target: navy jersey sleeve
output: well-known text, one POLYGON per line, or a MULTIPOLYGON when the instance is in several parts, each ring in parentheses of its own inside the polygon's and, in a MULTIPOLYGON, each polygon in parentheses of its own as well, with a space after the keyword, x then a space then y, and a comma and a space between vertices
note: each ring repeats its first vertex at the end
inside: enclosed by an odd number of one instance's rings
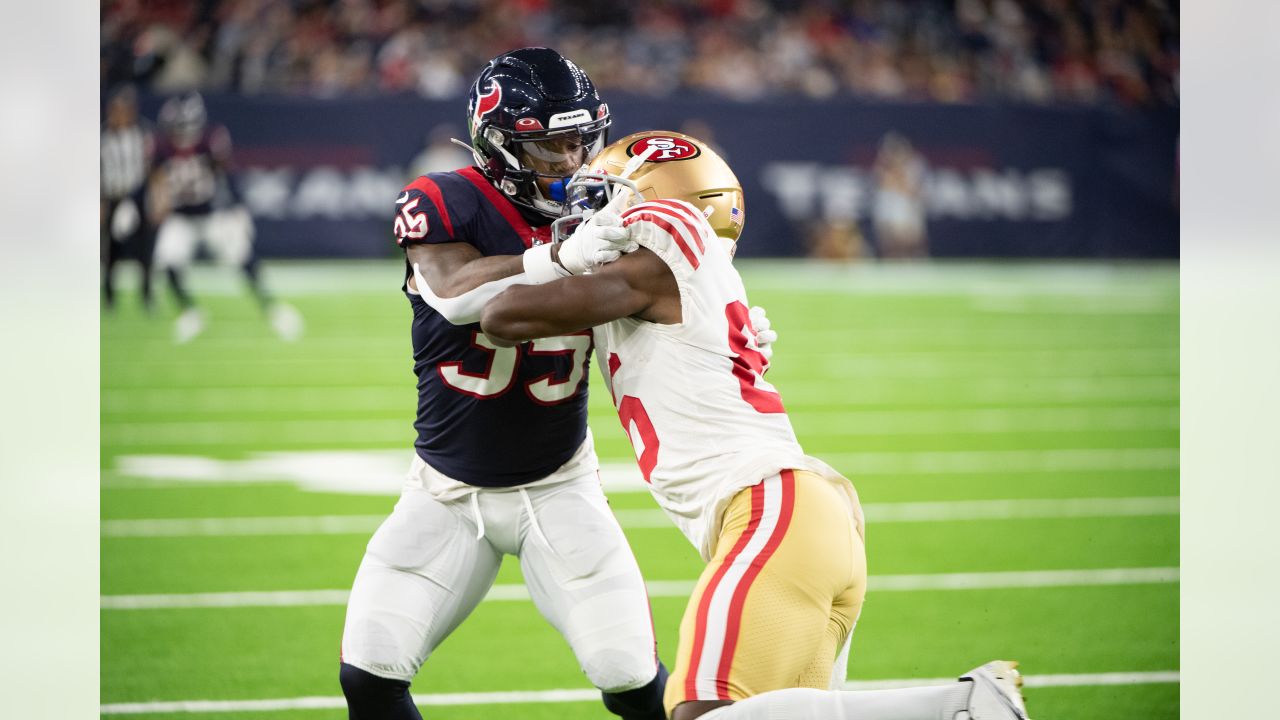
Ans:
POLYGON ((478 210, 479 199, 473 187, 455 173, 433 173, 418 178, 404 188, 396 200, 393 230, 397 244, 401 247, 423 243, 442 243, 468 240, 466 230, 478 210))

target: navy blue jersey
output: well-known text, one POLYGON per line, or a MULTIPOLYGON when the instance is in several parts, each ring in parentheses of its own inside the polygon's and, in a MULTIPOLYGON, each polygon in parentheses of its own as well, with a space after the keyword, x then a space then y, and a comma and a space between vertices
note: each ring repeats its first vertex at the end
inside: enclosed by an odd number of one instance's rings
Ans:
MULTIPOLYGON (((482 487, 511 487, 547 477, 574 454, 586 436, 587 376, 592 339, 589 331, 563 337, 541 339, 502 349, 489 344, 478 323, 455 327, 405 287, 413 309, 412 340, 419 398, 415 448, 423 461, 456 480, 482 487)), ((406 187, 396 202, 395 234, 398 244, 467 242, 486 256, 519 254, 549 238, 549 227, 535 228, 474 168, 422 176, 406 187)))
POLYGON ((188 214, 206 214, 211 212, 221 178, 230 159, 231 143, 229 134, 223 126, 212 125, 205 128, 193 141, 180 143, 170 136, 162 137, 156 147, 156 164, 163 169, 172 200, 172 210, 177 213, 188 214))

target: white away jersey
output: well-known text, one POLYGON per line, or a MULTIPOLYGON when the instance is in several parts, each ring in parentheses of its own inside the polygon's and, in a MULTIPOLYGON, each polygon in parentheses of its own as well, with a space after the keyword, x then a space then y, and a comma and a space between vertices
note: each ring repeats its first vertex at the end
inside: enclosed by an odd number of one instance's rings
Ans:
POLYGON ((784 469, 812 470, 847 488, 853 509, 857 507, 851 484, 823 462, 806 456, 797 441, 779 394, 762 376, 766 360, 756 346, 744 287, 722 240, 693 206, 681 201, 661 200, 642 203, 627 210, 622 217, 638 244, 655 252, 671 268, 679 287, 683 322, 667 326, 633 318, 619 319, 594 329, 599 366, 608 381, 619 416, 636 452, 640 468, 656 500, 707 561, 712 556, 725 506, 736 492, 784 469))

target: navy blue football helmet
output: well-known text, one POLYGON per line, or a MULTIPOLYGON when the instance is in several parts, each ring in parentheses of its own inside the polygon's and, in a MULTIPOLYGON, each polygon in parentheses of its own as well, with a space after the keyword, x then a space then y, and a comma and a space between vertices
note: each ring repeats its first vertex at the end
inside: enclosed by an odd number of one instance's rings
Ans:
POLYGON ((197 92, 192 91, 170 98, 162 106, 159 113, 159 125, 178 144, 192 144, 199 138, 207 123, 207 114, 202 96, 197 92))
POLYGON ((605 146, 611 119, 607 105, 601 101, 591 80, 579 67, 552 49, 536 47, 512 51, 492 59, 472 86, 469 97, 470 148, 480 169, 514 204, 547 222, 561 216, 564 182, 605 146), (546 193, 538 183, 539 179, 550 180, 546 193))

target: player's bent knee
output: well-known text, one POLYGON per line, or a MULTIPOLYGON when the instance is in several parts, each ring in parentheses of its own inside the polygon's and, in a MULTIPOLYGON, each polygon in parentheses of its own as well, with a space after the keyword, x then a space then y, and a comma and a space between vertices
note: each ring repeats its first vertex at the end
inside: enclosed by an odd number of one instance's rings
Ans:
POLYGON ((394 718, 398 720, 420 718, 409 692, 409 681, 384 678, 343 662, 340 668, 340 683, 347 701, 351 720, 394 718))
POLYGON ((654 679, 654 664, 652 652, 642 657, 614 649, 601 649, 591 654, 583 663, 583 670, 590 682, 599 689, 607 693, 616 693, 636 689, 644 686, 654 679))
POLYGON ((606 709, 626 720, 665 720, 666 716, 663 700, 668 673, 664 665, 659 663, 655 674, 644 684, 632 689, 602 692, 602 698, 606 709))
POLYGON ((406 681, 380 677, 358 667, 345 663, 340 664, 340 683, 346 696, 350 699, 362 699, 374 697, 392 697, 407 694, 410 683, 406 681))

